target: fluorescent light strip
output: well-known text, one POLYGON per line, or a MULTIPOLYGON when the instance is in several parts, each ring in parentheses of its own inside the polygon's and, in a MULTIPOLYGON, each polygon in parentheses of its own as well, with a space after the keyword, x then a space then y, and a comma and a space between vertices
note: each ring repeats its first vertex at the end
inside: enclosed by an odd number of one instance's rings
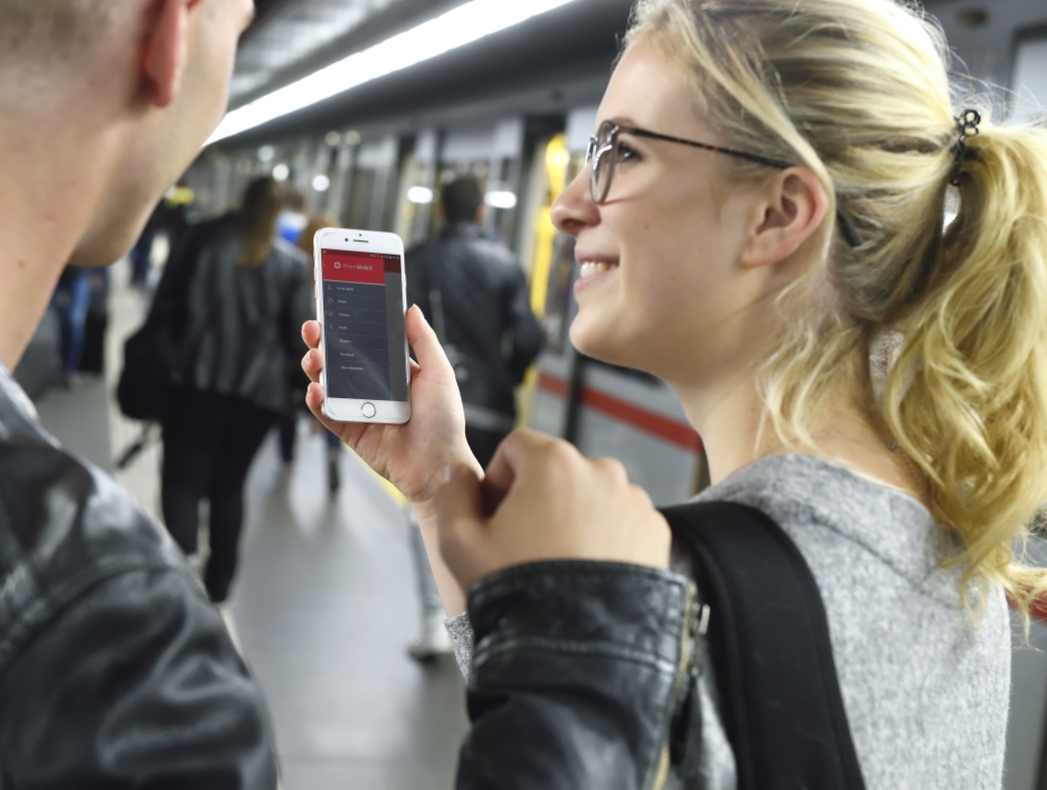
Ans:
POLYGON ((289 85, 228 113, 207 143, 214 143, 316 103, 354 87, 453 50, 567 4, 574 0, 472 0, 436 18, 360 52, 347 57, 289 85))

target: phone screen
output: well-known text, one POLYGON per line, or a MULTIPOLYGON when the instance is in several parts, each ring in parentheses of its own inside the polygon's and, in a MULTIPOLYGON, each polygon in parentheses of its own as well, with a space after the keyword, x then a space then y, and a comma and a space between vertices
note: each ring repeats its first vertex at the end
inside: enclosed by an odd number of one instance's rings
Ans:
POLYGON ((327 396, 331 398, 395 401, 408 402, 408 387, 406 369, 403 288, 400 255, 323 249, 321 253, 323 276, 322 280, 326 360, 327 396))

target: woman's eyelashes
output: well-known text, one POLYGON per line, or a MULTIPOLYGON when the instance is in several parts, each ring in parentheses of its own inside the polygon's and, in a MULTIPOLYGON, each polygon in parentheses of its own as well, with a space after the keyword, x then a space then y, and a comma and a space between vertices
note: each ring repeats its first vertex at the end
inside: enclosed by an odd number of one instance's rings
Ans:
POLYGON ((640 161, 642 158, 640 153, 626 143, 619 141, 618 146, 618 161, 619 163, 640 161))

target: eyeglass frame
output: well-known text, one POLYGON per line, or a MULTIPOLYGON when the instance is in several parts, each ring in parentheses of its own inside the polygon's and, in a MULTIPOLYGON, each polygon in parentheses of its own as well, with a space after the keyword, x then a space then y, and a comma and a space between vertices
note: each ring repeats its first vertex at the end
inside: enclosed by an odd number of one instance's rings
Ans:
MULTIPOLYGON (((604 121, 595 136, 591 136, 586 155, 586 164, 590 166, 590 196, 594 204, 602 206, 606 203, 614 177, 618 156, 613 156, 610 161, 607 182, 602 195, 598 195, 597 166, 600 158, 606 153, 615 151, 618 147, 618 135, 622 132, 640 137, 685 145, 750 161, 776 169, 786 169, 795 165, 784 161, 710 144, 663 134, 640 128, 604 121), (610 144, 597 149, 606 130, 610 135, 610 144)), ((839 207, 836 213, 845 240, 853 247, 859 247, 864 241, 851 220, 839 207)))

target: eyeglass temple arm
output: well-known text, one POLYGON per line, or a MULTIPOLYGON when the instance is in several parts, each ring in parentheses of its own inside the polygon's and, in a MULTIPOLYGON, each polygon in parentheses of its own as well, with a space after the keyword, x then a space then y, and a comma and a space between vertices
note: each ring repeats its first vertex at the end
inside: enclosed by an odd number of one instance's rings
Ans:
MULTIPOLYGON (((618 126, 619 130, 633 135, 691 146, 697 148, 720 153, 744 159, 775 168, 784 169, 791 167, 790 163, 740 151, 661 134, 633 127, 618 126)), ((865 242, 853 222, 839 207, 836 213, 836 217, 839 224, 844 238, 850 246, 855 248, 860 246, 865 242)))

